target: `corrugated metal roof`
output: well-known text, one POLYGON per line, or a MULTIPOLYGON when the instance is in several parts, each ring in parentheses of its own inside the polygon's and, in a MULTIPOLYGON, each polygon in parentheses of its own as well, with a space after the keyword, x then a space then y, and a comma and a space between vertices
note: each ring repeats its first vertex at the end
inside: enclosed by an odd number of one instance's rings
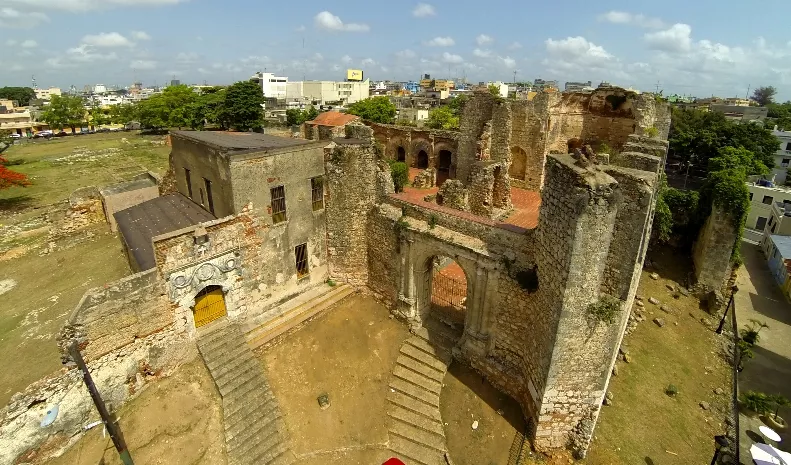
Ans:
POLYGON ((140 271, 151 269, 156 266, 152 242, 153 237, 215 219, 213 215, 196 204, 189 199, 180 194, 172 194, 153 199, 115 213, 114 216, 129 251, 138 265, 140 271))
POLYGON ((336 127, 345 125, 360 118, 358 116, 332 111, 328 111, 319 114, 314 120, 305 122, 311 125, 332 126, 336 127))

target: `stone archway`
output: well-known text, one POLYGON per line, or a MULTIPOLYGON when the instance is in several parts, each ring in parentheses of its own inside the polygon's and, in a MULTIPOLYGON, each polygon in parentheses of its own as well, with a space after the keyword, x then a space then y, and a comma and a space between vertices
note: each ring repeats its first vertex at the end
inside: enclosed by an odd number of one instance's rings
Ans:
POLYGON ((524 180, 526 172, 527 155, 524 149, 514 145, 511 149, 511 164, 508 171, 509 177, 519 180, 524 180))
POLYGON ((423 267, 423 273, 421 285, 426 296, 426 304, 423 320, 431 318, 455 330, 460 336, 465 324, 466 305, 469 295, 469 280, 465 271, 456 261, 446 255, 435 255, 427 259, 423 267))
POLYGON ((397 151, 396 156, 397 156, 396 160, 399 162, 406 162, 406 151, 403 146, 399 145, 398 147, 397 145, 397 151))
POLYGON ((420 169, 427 169, 429 166, 429 159, 428 154, 425 150, 421 150, 417 153, 416 162, 416 167, 420 169))

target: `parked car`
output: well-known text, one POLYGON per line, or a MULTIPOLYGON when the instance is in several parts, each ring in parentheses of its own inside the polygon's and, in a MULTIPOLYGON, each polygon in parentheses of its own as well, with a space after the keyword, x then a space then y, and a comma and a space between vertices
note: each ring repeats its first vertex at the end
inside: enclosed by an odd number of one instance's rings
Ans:
POLYGON ((36 138, 49 138, 53 136, 53 131, 49 130, 44 130, 36 133, 33 137, 36 138))
POLYGON ((16 133, 13 133, 8 136, 12 139, 18 140, 21 139, 22 136, 21 135, 16 133))
POLYGON ((63 137, 68 135, 68 133, 67 132, 62 130, 54 134, 57 137, 63 137))

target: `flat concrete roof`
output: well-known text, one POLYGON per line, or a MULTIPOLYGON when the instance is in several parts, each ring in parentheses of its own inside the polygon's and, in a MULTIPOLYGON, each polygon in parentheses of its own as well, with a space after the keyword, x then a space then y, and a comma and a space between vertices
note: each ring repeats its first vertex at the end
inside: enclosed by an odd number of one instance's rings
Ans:
POLYGON ((172 131, 171 134, 180 137, 211 145, 231 154, 235 152, 247 152, 264 151, 308 145, 316 142, 314 141, 283 137, 257 133, 249 132, 205 131, 172 131))
POLYGON ((154 187, 157 185, 155 181, 151 176, 146 175, 144 176, 139 176, 135 179, 125 182, 105 187, 99 191, 104 195, 111 195, 150 187, 154 187))
POLYGON ((153 249, 152 238, 204 222, 216 219, 213 215, 181 194, 171 194, 150 200, 124 210, 114 213, 118 228, 123 237, 129 251, 138 265, 141 272, 155 267, 156 263, 153 249))
POLYGON ((780 253, 783 260, 791 259, 791 236, 771 235, 771 239, 774 244, 777 248, 780 253))

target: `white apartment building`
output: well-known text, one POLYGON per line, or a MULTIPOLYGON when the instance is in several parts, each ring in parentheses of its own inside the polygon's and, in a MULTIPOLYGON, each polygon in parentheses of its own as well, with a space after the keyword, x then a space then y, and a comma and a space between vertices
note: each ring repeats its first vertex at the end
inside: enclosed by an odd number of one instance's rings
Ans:
POLYGON ((780 141, 778 150, 775 153, 774 159, 775 165, 773 171, 774 179, 777 184, 785 184, 787 177, 787 170, 791 162, 791 131, 779 131, 776 126, 772 133, 780 141))
POLYGON ((263 94, 265 98, 275 98, 279 100, 283 100, 286 99, 287 92, 288 78, 281 76, 275 76, 274 73, 258 72, 251 78, 254 82, 258 82, 261 86, 263 94))
POLYGON ((286 89, 286 100, 290 102, 293 101, 306 102, 315 105, 327 105, 338 104, 345 106, 370 97, 370 82, 367 78, 365 81, 357 82, 313 81, 304 81, 288 82, 286 89))
POLYGON ((51 100, 52 96, 61 96, 62 92, 60 88, 55 87, 51 87, 47 89, 38 89, 40 88, 35 89, 36 98, 42 100, 48 101, 51 100))
MULTIPOLYGON (((778 187, 766 181, 758 180, 754 182, 747 182, 751 204, 745 226, 745 237, 755 241, 760 241, 764 230, 770 222, 774 205, 778 203, 782 204, 791 204, 791 189, 784 187, 778 187)), ((769 234, 783 234, 777 231, 770 231, 769 234)))
POLYGON ((497 81, 495 82, 489 82, 488 81, 487 86, 494 86, 498 88, 499 93, 500 97, 505 98, 509 97, 508 96, 509 86, 501 81, 497 81))
POLYGON ((97 84, 92 88, 93 93, 97 94, 101 94, 107 92, 107 89, 105 85, 101 84, 97 84))
POLYGON ((398 110, 397 120, 402 121, 407 121, 411 123, 420 124, 429 118, 429 110, 422 108, 402 108, 398 110))

